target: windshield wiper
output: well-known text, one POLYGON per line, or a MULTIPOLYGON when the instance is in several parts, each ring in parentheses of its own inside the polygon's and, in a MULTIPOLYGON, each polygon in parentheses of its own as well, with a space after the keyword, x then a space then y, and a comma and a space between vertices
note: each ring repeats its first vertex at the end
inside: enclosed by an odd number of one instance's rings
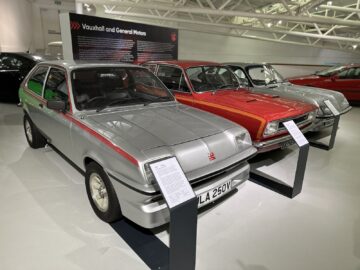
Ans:
POLYGON ((120 99, 110 100, 111 101, 104 104, 104 105, 96 109, 96 112, 99 112, 107 108, 108 107, 113 105, 127 103, 125 102, 132 100, 130 99, 122 99, 124 98, 120 99))
POLYGON ((229 87, 236 87, 232 84, 223 84, 225 85, 221 85, 217 88, 219 89, 223 89, 229 87))
POLYGON ((265 84, 266 85, 274 84, 278 83, 276 79, 275 79, 273 80, 272 80, 265 84))
POLYGON ((173 100, 169 97, 168 96, 164 97, 156 97, 155 99, 151 100, 148 101, 144 103, 144 106, 146 106, 152 103, 162 100, 166 101, 169 100, 167 101, 171 101, 173 100))

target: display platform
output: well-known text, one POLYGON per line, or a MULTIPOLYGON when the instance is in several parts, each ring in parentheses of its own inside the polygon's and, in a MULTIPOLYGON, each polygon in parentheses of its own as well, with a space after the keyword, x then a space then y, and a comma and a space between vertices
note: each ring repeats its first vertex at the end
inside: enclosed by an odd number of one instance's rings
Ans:
MULTIPOLYGON (((196 270, 223 269, 257 270, 320 269, 332 270, 345 269, 357 269, 360 264, 360 188, 358 159, 360 146, 360 108, 356 107, 351 112, 342 116, 334 147, 330 152, 310 147, 302 193, 292 200, 268 190, 249 181, 226 199, 202 210, 198 217, 196 270)), ((83 176, 51 149, 34 150, 29 148, 23 133, 21 109, 12 104, 0 103, 0 255, 0 269, 63 269, 72 270, 87 269, 150 269, 156 254, 165 254, 169 243, 168 227, 164 226, 150 231, 142 232, 125 222, 116 223, 111 226, 99 220, 88 205, 83 176), (138 235, 129 242, 129 231, 138 235)), ((281 179, 293 179, 293 170, 287 171, 288 167, 293 167, 297 159, 297 150, 290 149, 259 155, 259 169, 281 179), (275 167, 270 164, 274 159, 278 161, 275 167)), ((163 258, 155 257, 161 263, 163 258)))

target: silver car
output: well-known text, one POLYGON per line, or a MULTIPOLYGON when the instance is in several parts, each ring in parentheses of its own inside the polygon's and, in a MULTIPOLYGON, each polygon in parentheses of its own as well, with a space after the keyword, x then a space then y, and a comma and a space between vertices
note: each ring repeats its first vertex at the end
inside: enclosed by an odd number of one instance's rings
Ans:
POLYGON ((59 150, 77 167, 84 172, 87 192, 92 207, 99 218, 107 222, 118 220, 124 216, 143 227, 152 228, 163 224, 169 221, 169 211, 149 167, 149 162, 170 157, 176 157, 195 192, 199 199, 198 207, 209 204, 235 188, 249 178, 249 165, 246 161, 256 153, 247 130, 234 123, 214 115, 178 103, 159 79, 145 68, 127 64, 114 64, 84 63, 69 61, 54 61, 40 63, 31 71, 22 84, 19 93, 24 112, 24 127, 27 140, 30 146, 34 148, 43 147, 47 143, 59 150))
POLYGON ((241 63, 226 63, 233 71, 237 76, 242 84, 243 85, 249 88, 249 90, 255 93, 268 94, 290 99, 301 101, 316 105, 318 108, 315 122, 310 131, 318 131, 324 128, 332 126, 334 122, 334 116, 326 105, 323 101, 330 100, 337 110, 342 114, 350 111, 351 107, 344 95, 339 92, 317 88, 295 85, 289 82, 285 81, 282 77, 271 65, 267 64, 241 63))

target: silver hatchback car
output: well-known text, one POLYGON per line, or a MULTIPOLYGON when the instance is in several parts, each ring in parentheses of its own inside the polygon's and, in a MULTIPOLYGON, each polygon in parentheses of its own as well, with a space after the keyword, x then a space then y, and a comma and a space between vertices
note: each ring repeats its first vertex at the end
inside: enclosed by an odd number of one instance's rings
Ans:
POLYGON ((249 178, 249 165, 246 161, 256 153, 247 130, 242 127, 220 117, 178 103, 159 79, 145 68, 127 64, 113 64, 89 63, 69 61, 53 61, 40 63, 30 72, 20 87, 19 94, 24 111, 24 129, 29 145, 34 148, 44 147, 47 142, 64 154, 73 164, 84 172, 87 192, 92 207, 99 218, 107 222, 119 220, 124 216, 143 227, 150 228, 156 227, 169 221, 169 212, 148 164, 159 159, 176 157, 195 192, 199 199, 198 207, 201 207, 216 200, 232 190, 249 178))

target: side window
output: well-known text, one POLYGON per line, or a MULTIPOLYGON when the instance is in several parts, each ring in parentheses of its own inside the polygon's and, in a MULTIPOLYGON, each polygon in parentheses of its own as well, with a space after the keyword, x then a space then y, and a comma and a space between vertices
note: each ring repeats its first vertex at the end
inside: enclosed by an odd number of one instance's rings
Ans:
POLYGON ((41 66, 37 68, 33 74, 32 74, 27 83, 27 87, 33 92, 41 96, 45 78, 48 70, 48 67, 44 66, 41 66))
POLYGON ((360 67, 359 67, 357 68, 356 69, 356 70, 354 74, 354 79, 360 79, 360 67))
POLYGON ((6 54, 1 57, 1 65, 5 68, 3 69, 12 70, 18 70, 22 69, 23 65, 24 65, 24 61, 18 57, 11 55, 6 55, 6 54))
POLYGON ((236 67, 231 67, 233 71, 239 80, 242 85, 247 85, 248 87, 249 83, 249 82, 246 76, 244 71, 240 68, 236 67))
POLYGON ((338 76, 341 79, 356 79, 357 73, 360 73, 357 70, 357 68, 349 68, 351 69, 347 69, 339 73, 338 76))
POLYGON ((51 68, 46 82, 44 93, 44 98, 47 100, 64 100, 62 101, 68 102, 68 93, 66 81, 65 71, 55 68, 51 68))
POLYGON ((189 92, 189 90, 183 77, 181 69, 175 67, 165 66, 159 66, 157 74, 158 76, 168 89, 178 91, 189 92), (182 80, 181 86, 183 87, 180 87, 180 81, 182 80))
POLYGON ((145 65, 142 65, 145 67, 153 73, 155 74, 156 70, 156 65, 150 64, 147 65, 146 63, 145 65))

